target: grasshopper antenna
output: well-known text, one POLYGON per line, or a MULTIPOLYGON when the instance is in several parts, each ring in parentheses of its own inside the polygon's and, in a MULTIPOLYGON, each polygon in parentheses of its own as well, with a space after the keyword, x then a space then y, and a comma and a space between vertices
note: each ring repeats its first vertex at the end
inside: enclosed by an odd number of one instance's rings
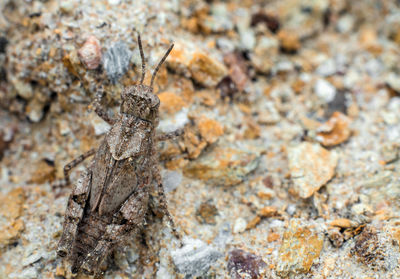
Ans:
POLYGON ((153 86, 154 80, 159 69, 166 59, 172 50, 174 46, 174 44, 171 44, 171 45, 155 69, 152 75, 150 87, 152 88, 153 86))
POLYGON ((143 51, 143 47, 142 46, 140 34, 138 34, 138 39, 137 39, 138 41, 140 53, 142 64, 142 74, 140 82, 140 84, 144 84, 143 83, 145 76, 145 69, 146 65, 145 64, 145 60, 143 51))

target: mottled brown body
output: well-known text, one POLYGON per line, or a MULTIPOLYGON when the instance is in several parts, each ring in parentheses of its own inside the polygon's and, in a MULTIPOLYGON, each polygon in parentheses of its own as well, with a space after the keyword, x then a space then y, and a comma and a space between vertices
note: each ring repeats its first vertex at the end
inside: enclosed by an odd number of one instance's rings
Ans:
MULTIPOLYGON (((160 212, 169 219, 174 235, 179 238, 172 219, 168 211, 161 179, 158 167, 156 144, 157 140, 164 140, 181 135, 182 131, 176 131, 172 133, 157 135, 155 130, 158 123, 158 109, 161 101, 153 92, 152 83, 159 67, 165 60, 173 46, 172 45, 159 64, 154 72, 150 86, 143 85, 144 75, 144 67, 140 84, 126 88, 121 95, 122 100, 119 117, 115 120, 110 118, 100 105, 103 91, 98 89, 94 106, 98 115, 112 125, 97 151, 89 151, 66 166, 64 172, 66 177, 65 182, 69 182, 68 175, 71 168, 91 155, 95 155, 90 165, 77 182, 69 198, 65 217, 63 233, 56 252, 63 257, 68 256, 74 273, 81 271, 90 274, 101 275, 100 267, 110 253, 118 245, 143 231, 147 216, 151 212, 160 212), (159 199, 155 202, 148 202, 153 198, 159 199), (157 196, 149 195, 155 192, 159 192, 157 196), (152 208, 157 204, 159 208, 152 208)), ((143 66, 144 60, 140 37, 138 38, 143 66)))

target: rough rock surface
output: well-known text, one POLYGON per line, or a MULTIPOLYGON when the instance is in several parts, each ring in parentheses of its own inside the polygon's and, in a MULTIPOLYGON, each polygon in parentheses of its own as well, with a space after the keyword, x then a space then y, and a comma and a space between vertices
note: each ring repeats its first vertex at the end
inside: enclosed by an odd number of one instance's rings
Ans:
POLYGON ((319 145, 305 142, 293 147, 289 148, 288 153, 288 157, 290 173, 294 185, 294 189, 301 198, 308 198, 313 195, 316 191, 333 177, 339 156, 333 151, 328 151, 319 145))
MULTIPOLYGON (((139 83, 141 75, 141 62, 136 36, 141 34, 146 60, 146 84, 150 83, 153 70, 171 43, 176 45, 154 81, 154 91, 161 99, 159 131, 164 132, 184 127, 186 135, 176 140, 159 144, 160 163, 170 211, 179 232, 189 240, 188 250, 179 248, 168 227, 157 216, 148 224, 149 238, 139 242, 133 240, 115 250, 104 278, 174 278, 195 275, 195 266, 204 278, 226 278, 238 275, 269 278, 353 278, 397 278, 399 273, 400 151, 400 5, 396 0, 332 1, 327 0, 243 1, 212 1, 200 0, 156 1, 152 0, 48 1, 2 0, 0 7, 0 278, 73 278, 69 264, 56 256, 55 250, 62 231, 63 214, 71 188, 52 188, 50 183, 63 177, 63 166, 81 154, 98 145, 110 127, 96 115, 91 104, 97 85, 103 85, 106 94, 102 104, 110 115, 117 116, 123 87, 139 83), (143 241, 147 246, 148 258, 143 260, 143 241), (240 251, 233 258, 231 251, 240 251)), ((75 182, 90 161, 86 161, 71 172, 71 181, 75 182)))

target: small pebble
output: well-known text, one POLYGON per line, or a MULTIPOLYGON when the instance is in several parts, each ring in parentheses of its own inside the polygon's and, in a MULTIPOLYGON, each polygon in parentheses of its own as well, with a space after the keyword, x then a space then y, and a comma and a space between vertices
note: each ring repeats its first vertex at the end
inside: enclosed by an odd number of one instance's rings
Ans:
POLYGON ((318 67, 316 71, 316 73, 322 76, 327 77, 325 76, 330 76, 336 73, 336 65, 334 60, 332 59, 328 59, 320 65, 318 67))
POLYGON ((78 50, 78 54, 81 60, 86 67, 88 69, 92 70, 98 68, 101 62, 102 56, 101 52, 101 48, 99 40, 94 36, 90 36, 86 41, 82 47, 78 50))
POLYGON ((42 119, 44 115, 44 111, 43 111, 45 104, 36 99, 32 99, 28 104, 25 109, 27 115, 30 121, 37 123, 38 122, 42 119))
POLYGON ((345 115, 339 112, 334 112, 329 120, 323 124, 318 127, 317 131, 317 135, 316 139, 320 142, 325 146, 334 146, 342 143, 348 140, 351 134, 351 131, 349 127, 350 123, 350 119, 345 115))
POLYGON ((188 176, 188 177, 200 179, 214 186, 230 186, 235 185, 243 181, 249 173, 253 172, 258 167, 260 160, 259 155, 234 148, 225 147, 225 148, 217 147, 198 159, 191 162, 184 169, 184 175, 188 176))
POLYGON ((345 15, 341 17, 340 17, 337 23, 337 28, 339 32, 344 33, 346 33, 351 32, 354 26, 354 20, 353 16, 349 15, 345 15))
POLYGON ((330 83, 327 81, 323 79, 318 79, 315 84, 314 87, 314 91, 318 97, 319 97, 327 103, 332 102, 330 101, 334 100, 336 92, 336 88, 330 83))
POLYGON ((215 218, 218 213, 218 209, 216 207, 212 202, 213 201, 209 201, 205 202, 202 202, 196 212, 196 216, 199 222, 201 223, 214 224, 216 223, 215 218))
POLYGON ((301 46, 298 34, 292 31, 285 30, 281 30, 280 32, 279 30, 278 36, 280 44, 281 49, 285 52, 290 53, 294 53, 299 50, 301 46))
POLYGON ((246 220, 243 218, 237 218, 234 224, 233 230, 233 234, 234 232, 235 234, 244 232, 246 230, 247 224, 246 220))

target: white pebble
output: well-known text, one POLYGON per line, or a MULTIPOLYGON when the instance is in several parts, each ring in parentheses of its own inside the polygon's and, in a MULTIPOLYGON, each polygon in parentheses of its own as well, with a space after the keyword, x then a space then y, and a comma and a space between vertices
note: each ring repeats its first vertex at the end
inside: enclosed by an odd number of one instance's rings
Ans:
POLYGON ((319 97, 325 101, 326 103, 331 102, 334 98, 336 93, 336 89, 332 84, 327 81, 323 79, 318 79, 315 84, 314 87, 314 91, 317 95, 319 97))
POLYGON ((234 225, 233 230, 234 233, 240 233, 245 231, 247 226, 247 223, 245 219, 241 218, 237 218, 234 225))

